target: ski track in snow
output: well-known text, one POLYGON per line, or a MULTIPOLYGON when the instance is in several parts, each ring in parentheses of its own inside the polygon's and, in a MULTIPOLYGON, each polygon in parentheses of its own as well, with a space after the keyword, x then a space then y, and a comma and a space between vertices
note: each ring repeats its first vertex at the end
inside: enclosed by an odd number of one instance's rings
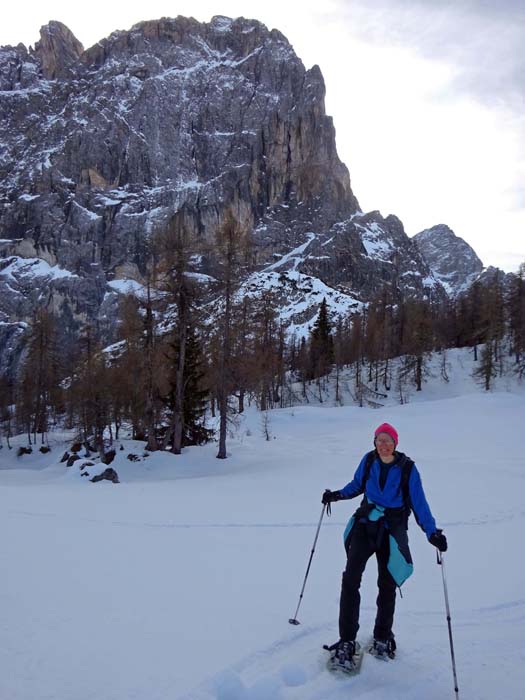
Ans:
POLYGON ((333 673, 326 668, 327 654, 321 647, 323 640, 328 644, 337 638, 333 623, 313 627, 308 627, 244 658, 207 679, 191 692, 176 696, 176 700, 346 700, 350 697, 362 700, 381 700, 387 696, 393 700, 442 700, 450 695, 450 674, 445 666, 430 667, 421 682, 421 671, 425 663, 420 654, 400 650, 396 660, 386 663, 365 654, 360 675, 348 678, 341 674, 333 673))
MULTIPOLYGON (((175 700, 346 700, 350 697, 362 700, 382 700, 386 697, 396 700, 442 700, 453 696, 450 659, 445 656, 429 664, 427 654, 435 652, 430 642, 424 641, 416 633, 398 652, 396 660, 385 663, 365 654, 360 675, 350 678, 330 672, 326 667, 327 654, 321 647, 322 643, 331 643, 338 637, 333 623, 307 627, 283 637, 280 641, 247 656, 206 679, 191 691, 175 697, 175 700)), ((469 612, 470 619, 455 621, 456 640, 462 631, 478 631, 480 627, 479 615, 495 616, 498 624, 507 623, 514 627, 525 620, 525 598, 469 612), (511 613, 507 619, 501 615, 502 611, 511 613), (521 612, 517 617, 516 608, 521 612)), ((443 612, 435 613, 422 612, 411 616, 414 630, 424 626, 432 638, 443 631, 443 612)), ((481 695, 470 690, 468 680, 475 671, 475 663, 467 664, 468 672, 463 670, 466 691, 459 697, 480 700, 497 700, 490 693, 481 695)), ((475 640, 471 647, 479 643, 475 640)))
MULTIPOLYGON (((109 520, 93 518, 75 517, 75 522, 81 522, 114 526, 119 527, 142 528, 201 529, 231 528, 246 529, 315 528, 316 523, 312 522, 270 523, 258 523, 222 522, 200 523, 151 522, 109 520)), ((448 530, 457 527, 474 526, 503 523, 525 517, 525 509, 514 512, 500 513, 467 520, 449 521, 443 521, 440 525, 448 530)), ((18 511, 8 510, 9 515, 24 518, 51 518, 70 519, 57 513, 26 511, 18 511)), ((331 527, 344 528, 348 521, 325 521, 323 526, 324 530, 331 527)))

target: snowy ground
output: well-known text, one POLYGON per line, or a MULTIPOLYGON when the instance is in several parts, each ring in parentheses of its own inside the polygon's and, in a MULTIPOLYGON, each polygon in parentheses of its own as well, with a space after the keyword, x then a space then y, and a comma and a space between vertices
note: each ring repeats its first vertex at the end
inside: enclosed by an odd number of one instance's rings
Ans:
MULTIPOLYGON (((129 451, 141 452, 142 445, 127 443, 115 462, 122 484, 89 483, 76 468, 58 464, 65 445, 57 443, 50 454, 18 457, 4 447, 0 452, 0 611, 0 700, 344 700, 441 700, 454 697, 441 576, 434 551, 412 519, 410 532, 415 571, 398 603, 395 629, 399 648, 398 658, 388 665, 367 656, 360 677, 343 680, 326 672, 321 644, 335 641, 340 577, 344 564, 342 531, 357 502, 334 503, 332 519, 324 521, 300 613, 301 627, 287 624, 295 609, 321 508, 322 489, 342 487, 350 478, 361 455, 370 448, 373 429, 385 419, 395 424, 401 436, 400 448, 416 459, 433 512, 450 540, 446 560, 461 700, 523 700, 525 683, 525 566, 522 555, 525 519, 524 393, 474 393, 440 400, 436 389, 431 400, 376 410, 309 406, 270 412, 270 442, 262 438, 260 415, 249 411, 229 447, 232 456, 226 461, 215 460, 215 445, 187 450, 183 457, 156 454, 134 464, 125 459, 129 451)), ((370 635, 375 609, 375 563, 371 560, 363 582, 362 639, 370 635)))

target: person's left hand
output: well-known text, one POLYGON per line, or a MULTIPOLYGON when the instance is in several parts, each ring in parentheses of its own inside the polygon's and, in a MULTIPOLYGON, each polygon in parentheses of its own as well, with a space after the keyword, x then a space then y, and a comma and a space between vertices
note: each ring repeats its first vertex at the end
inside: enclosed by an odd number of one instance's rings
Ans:
POLYGON ((434 546, 441 552, 447 551, 448 545, 447 540, 441 529, 437 529, 429 538, 429 542, 434 546))

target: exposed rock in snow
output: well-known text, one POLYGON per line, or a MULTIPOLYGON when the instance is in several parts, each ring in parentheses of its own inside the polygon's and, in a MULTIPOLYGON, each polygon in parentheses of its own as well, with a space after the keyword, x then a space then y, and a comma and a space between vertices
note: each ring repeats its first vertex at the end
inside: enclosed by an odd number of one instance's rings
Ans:
POLYGON ((483 264, 471 246, 458 236, 446 225, 440 224, 416 234, 413 238, 423 257, 432 271, 435 278, 440 281, 449 295, 454 296, 466 290, 471 283, 479 276, 483 269, 483 264))

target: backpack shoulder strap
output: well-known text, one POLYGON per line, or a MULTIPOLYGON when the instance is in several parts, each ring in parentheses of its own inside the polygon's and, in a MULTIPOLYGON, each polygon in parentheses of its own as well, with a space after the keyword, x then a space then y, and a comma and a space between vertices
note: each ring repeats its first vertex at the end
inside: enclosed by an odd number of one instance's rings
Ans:
POLYGON ((372 465, 374 461, 376 455, 375 450, 368 452, 366 458, 363 477, 361 485, 361 492, 364 493, 366 489, 366 484, 368 480, 370 473, 372 465))
POLYGON ((414 462, 406 455, 402 453, 399 465, 401 469, 401 476, 400 487, 403 497, 404 503, 408 510, 411 510, 411 502, 409 488, 409 481, 414 462))

